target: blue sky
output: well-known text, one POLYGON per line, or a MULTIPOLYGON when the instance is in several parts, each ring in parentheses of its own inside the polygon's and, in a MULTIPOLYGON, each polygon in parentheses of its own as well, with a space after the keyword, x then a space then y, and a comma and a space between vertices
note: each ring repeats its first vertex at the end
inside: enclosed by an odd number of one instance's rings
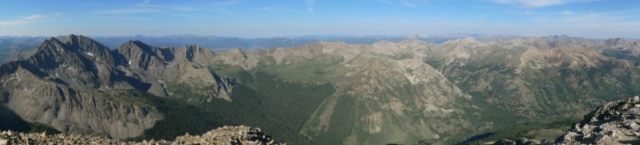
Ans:
POLYGON ((143 35, 158 36, 188 34, 245 37, 261 37, 315 35, 402 35, 472 33, 528 36, 565 35, 595 38, 619 37, 640 38, 640 1, 636 0, 179 0, 59 0, 55 1, 29 0, 4 0, 0 6, 0 35, 54 36, 74 33, 93 36, 108 36, 143 35))

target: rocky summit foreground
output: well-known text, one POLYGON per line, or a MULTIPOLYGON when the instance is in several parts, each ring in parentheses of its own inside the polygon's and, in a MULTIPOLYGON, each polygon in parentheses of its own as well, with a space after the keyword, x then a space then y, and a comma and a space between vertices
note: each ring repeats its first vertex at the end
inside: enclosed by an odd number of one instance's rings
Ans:
POLYGON ((267 144, 267 145, 274 144, 281 144, 279 143, 275 143, 270 136, 266 135, 258 128, 243 126, 225 126, 200 135, 196 135, 194 136, 187 134, 183 136, 179 136, 173 141, 159 140, 161 141, 150 140, 152 141, 133 142, 129 141, 113 140, 100 137, 85 136, 79 135, 65 135, 61 134, 55 135, 48 135, 45 133, 28 133, 28 134, 9 131, 0 132, 0 145, 27 144, 81 144, 85 145, 90 144, 113 144, 124 145, 128 144, 135 145, 164 145, 187 144, 200 144, 204 145, 211 144, 254 144, 258 145, 267 144))

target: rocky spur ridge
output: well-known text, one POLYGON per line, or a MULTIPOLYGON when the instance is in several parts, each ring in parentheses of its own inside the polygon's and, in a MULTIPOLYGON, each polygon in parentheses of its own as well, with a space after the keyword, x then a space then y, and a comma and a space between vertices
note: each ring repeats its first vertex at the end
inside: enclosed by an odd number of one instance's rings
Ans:
POLYGON ((187 134, 183 136, 179 136, 173 141, 160 140, 158 141, 154 140, 138 142, 118 140, 114 140, 101 137, 80 135, 68 135, 62 134, 50 135, 45 132, 41 133, 22 133, 10 131, 4 131, 0 132, 0 145, 29 144, 29 145, 36 144, 81 144, 85 145, 92 144, 106 144, 129 145, 167 145, 200 144, 200 145, 219 144, 223 145, 227 144, 234 145, 267 145, 286 144, 284 143, 276 143, 269 135, 265 135, 259 128, 244 126, 225 126, 214 130, 212 130, 201 135, 191 135, 187 134))
POLYGON ((589 145, 593 144, 602 145, 635 145, 640 144, 640 95, 627 99, 607 103, 599 107, 595 110, 587 114, 581 122, 573 124, 571 128, 563 135, 557 138, 555 142, 541 141, 526 139, 521 139, 517 141, 512 141, 507 139, 503 139, 492 143, 490 142, 484 144, 505 145, 534 145, 538 144, 549 145, 553 144, 560 145, 589 145))

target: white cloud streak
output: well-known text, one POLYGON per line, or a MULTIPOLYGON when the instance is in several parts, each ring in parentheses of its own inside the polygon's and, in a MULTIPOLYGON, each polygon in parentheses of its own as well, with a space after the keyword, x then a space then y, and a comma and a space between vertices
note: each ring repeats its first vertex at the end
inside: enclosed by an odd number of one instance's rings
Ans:
POLYGON ((26 17, 24 17, 24 19, 29 20, 33 20, 45 18, 47 17, 44 15, 36 14, 31 15, 26 17))
POLYGON ((528 8, 543 7, 557 5, 561 5, 569 3, 578 2, 585 2, 600 1, 598 0, 490 0, 493 2, 501 4, 513 4, 521 6, 528 8))
MULTIPOLYGON (((35 22, 39 21, 48 17, 47 15, 37 14, 31 14, 33 15, 19 17, 21 19, 2 21, 0 21, 0 26, 4 27, 19 26, 27 25, 32 23, 35 22)), ((54 13, 50 15, 56 16, 60 16, 62 14, 60 13, 54 13)))

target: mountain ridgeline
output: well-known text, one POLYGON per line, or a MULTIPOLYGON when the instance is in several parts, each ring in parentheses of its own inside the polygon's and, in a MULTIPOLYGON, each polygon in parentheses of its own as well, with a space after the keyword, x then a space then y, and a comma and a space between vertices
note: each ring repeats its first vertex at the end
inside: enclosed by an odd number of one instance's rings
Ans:
POLYGON ((185 133, 199 134, 224 125, 243 125, 258 126, 280 141, 298 144, 378 144, 455 143, 476 135, 523 123, 548 123, 579 118, 593 108, 608 101, 617 100, 640 93, 640 46, 637 41, 622 39, 595 40, 562 36, 538 37, 496 37, 482 41, 471 38, 452 40, 437 45, 410 38, 397 43, 382 41, 370 45, 320 42, 288 47, 252 50, 234 49, 219 53, 197 45, 181 47, 156 47, 137 41, 129 41, 113 50, 87 37, 76 35, 47 39, 36 49, 11 56, 13 60, 0 64, 0 101, 2 105, 25 121, 47 125, 64 133, 105 136, 116 139, 172 139, 185 133))

